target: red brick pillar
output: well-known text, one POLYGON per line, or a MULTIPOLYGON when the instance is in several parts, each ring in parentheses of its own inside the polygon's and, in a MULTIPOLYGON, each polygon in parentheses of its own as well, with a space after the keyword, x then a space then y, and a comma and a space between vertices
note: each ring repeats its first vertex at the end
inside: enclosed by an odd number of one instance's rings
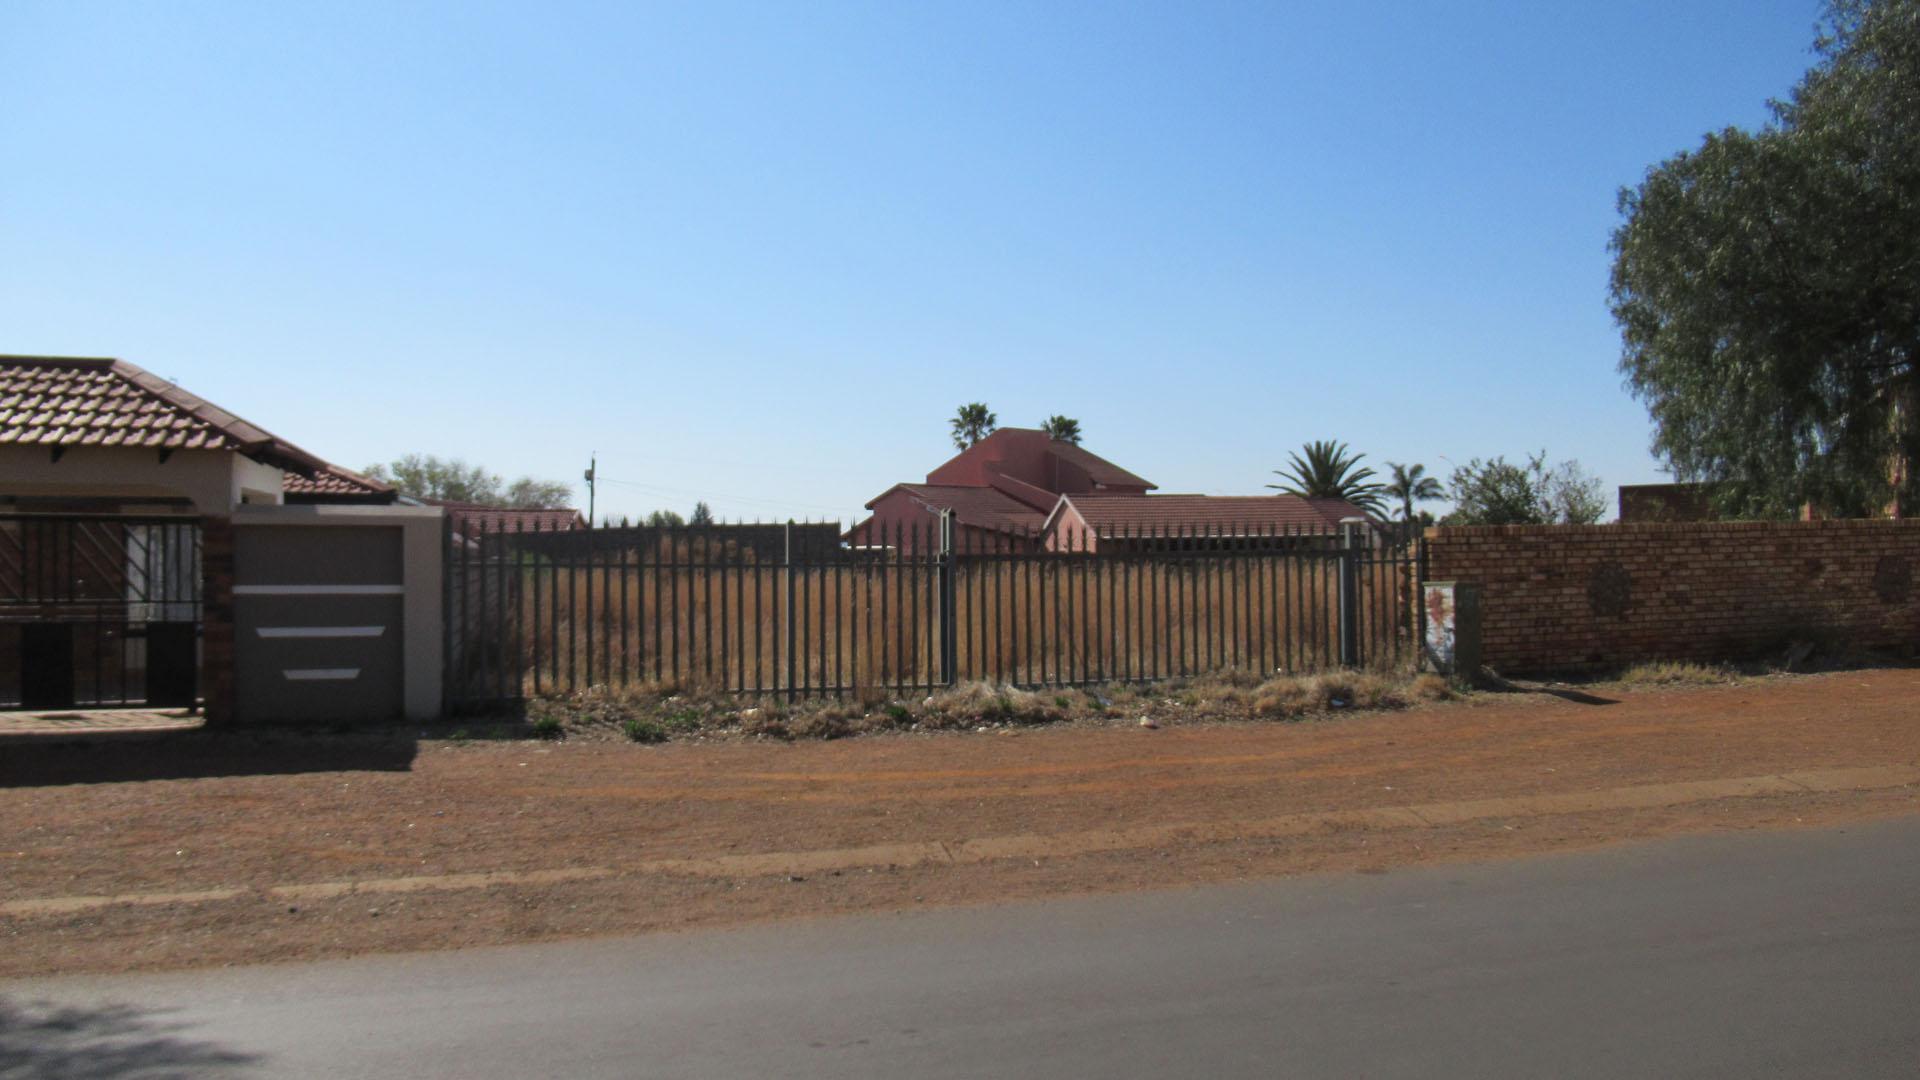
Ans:
POLYGON ((205 715, 210 726, 224 726, 234 723, 235 699, 234 683, 235 635, 233 594, 234 574, 234 530, 230 517, 207 517, 202 520, 202 560, 203 582, 202 605, 202 684, 205 715))

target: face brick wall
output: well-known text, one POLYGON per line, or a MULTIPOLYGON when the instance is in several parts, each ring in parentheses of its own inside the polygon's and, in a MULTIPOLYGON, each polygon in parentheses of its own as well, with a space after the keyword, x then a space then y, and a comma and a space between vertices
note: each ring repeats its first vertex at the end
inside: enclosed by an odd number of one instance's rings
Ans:
POLYGON ((1798 640, 1834 640, 1853 646, 1911 653, 1920 643, 1920 522, 1855 520, 1781 523, 1626 524, 1582 526, 1441 527, 1427 530, 1428 579, 1479 582, 1484 592, 1484 662, 1501 672, 1602 667, 1651 660, 1720 660, 1756 657, 1798 640))
POLYGON ((202 694, 206 719, 210 725, 232 724, 234 717, 234 662, 235 640, 233 608, 234 544, 231 518, 209 517, 202 520, 202 694))

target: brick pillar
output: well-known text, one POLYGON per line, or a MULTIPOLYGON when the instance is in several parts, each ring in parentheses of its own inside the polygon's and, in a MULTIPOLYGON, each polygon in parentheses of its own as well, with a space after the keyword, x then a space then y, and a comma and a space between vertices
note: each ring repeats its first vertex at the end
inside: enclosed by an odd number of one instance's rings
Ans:
POLYGON ((202 687, 205 715, 210 726, 231 725, 235 719, 235 631, 233 593, 234 575, 234 529, 229 517, 210 517, 202 518, 202 561, 203 581, 202 604, 202 687))

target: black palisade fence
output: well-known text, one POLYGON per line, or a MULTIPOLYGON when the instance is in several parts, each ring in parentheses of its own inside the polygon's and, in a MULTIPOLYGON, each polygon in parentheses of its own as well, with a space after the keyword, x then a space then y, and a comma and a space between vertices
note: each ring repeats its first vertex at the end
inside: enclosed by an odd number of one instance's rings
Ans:
POLYGON ((625 526, 552 532, 471 522, 447 526, 447 699, 455 709, 491 708, 534 696, 605 686, 673 685, 768 696, 924 693, 974 679, 1033 688, 1165 679, 1227 669, 1294 673, 1341 667, 1411 665, 1424 628, 1417 593, 1418 544, 1371 523, 1328 528, 1219 525, 1185 529, 986 530, 931 516, 915 523, 868 523, 848 543, 837 524, 625 526))

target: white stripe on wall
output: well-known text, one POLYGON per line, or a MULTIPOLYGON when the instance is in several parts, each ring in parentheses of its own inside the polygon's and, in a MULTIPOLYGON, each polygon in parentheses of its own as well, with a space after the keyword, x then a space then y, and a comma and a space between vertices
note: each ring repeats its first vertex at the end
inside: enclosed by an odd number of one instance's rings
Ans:
POLYGON ((233 587, 233 595, 321 596, 403 595, 405 590, 404 585, 237 585, 233 587))
POLYGON ((383 636, 385 626, 326 626, 322 627, 257 627, 257 635, 262 638, 369 638, 383 636))
POLYGON ((283 676, 290 681, 340 681, 358 679, 361 669, 357 668, 333 668, 331 669, 283 669, 283 676))

